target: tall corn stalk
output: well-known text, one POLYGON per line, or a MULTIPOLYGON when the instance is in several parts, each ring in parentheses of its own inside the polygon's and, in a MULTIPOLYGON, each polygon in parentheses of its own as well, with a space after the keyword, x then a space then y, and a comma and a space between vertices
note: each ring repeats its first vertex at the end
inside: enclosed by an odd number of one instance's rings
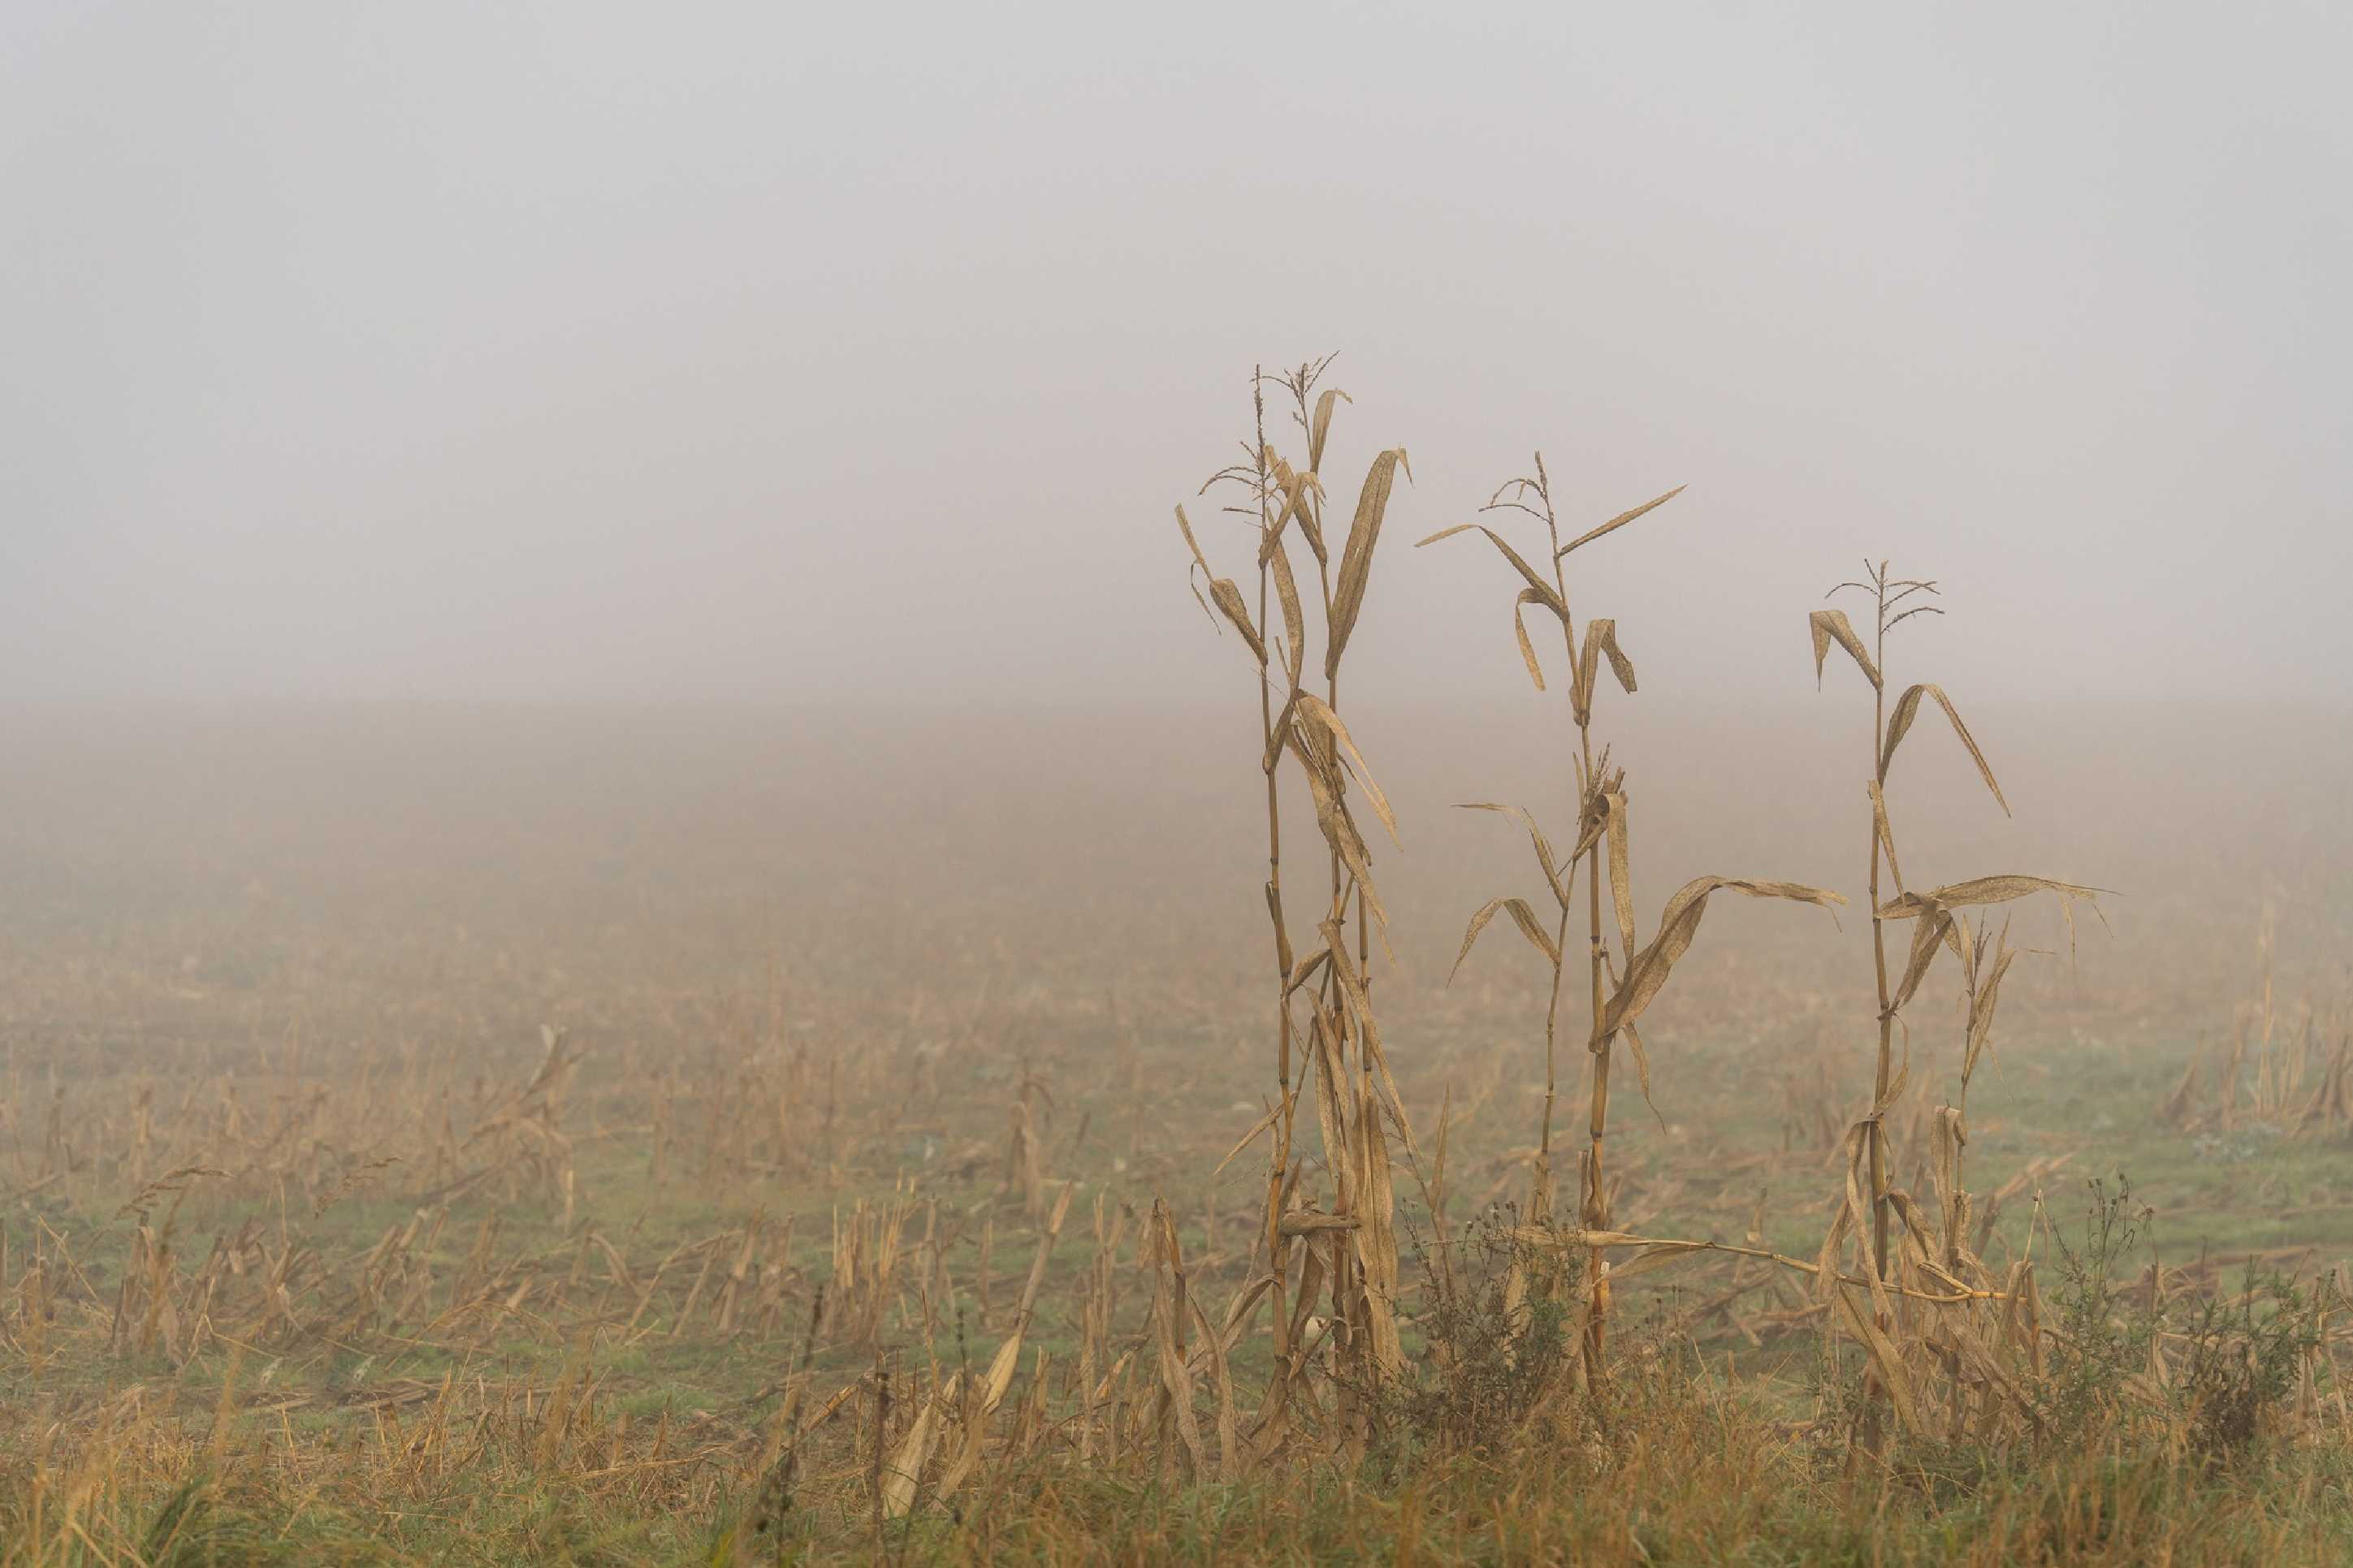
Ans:
MULTIPOLYGON (((1893 762, 1926 698, 1936 701, 2005 816, 2010 811, 1989 763, 1944 689, 1926 682, 1906 688, 1890 709, 1883 693, 1887 636, 1913 616, 1943 613, 1938 605, 1911 600, 1939 595, 1935 582, 1892 578, 1886 562, 1866 563, 1864 579, 1841 583, 1830 591, 1864 593, 1873 603, 1874 636, 1868 648, 1841 609, 1811 611, 1810 627, 1819 682, 1832 643, 1847 652, 1873 689, 1872 773, 1865 791, 1872 808, 1867 889, 1871 905, 1877 1045, 1871 1110, 1848 1131, 1845 1195, 1824 1243, 1819 1280, 1837 1310, 1831 1317, 1863 1343, 1873 1371, 1862 1432, 1865 1447, 1876 1450, 1883 1435, 1882 1405, 1893 1405, 1902 1425, 1917 1429, 1921 1417, 1896 1304, 1897 1299, 1968 1300, 1974 1287, 1937 1262, 1937 1252, 1957 1263, 1953 1245, 1936 1246, 1908 1195, 1893 1188, 1886 1118, 1906 1084, 1909 1066, 1898 1063, 1894 1047, 1901 1017, 1941 951, 1950 949, 1965 966, 1968 1016, 1962 1079, 1963 1096, 1990 1028, 1995 1000, 2010 956, 2001 938, 1989 952, 1982 926, 1973 930, 1957 910, 2010 902, 2043 890, 2057 894, 2071 928, 2073 902, 2094 900, 2097 890, 2036 876, 1988 876, 1917 893, 1905 890, 1885 795, 1893 762), (1869 1320, 1847 1300, 1834 1267, 1847 1237, 1869 1235, 1869 1320), (1885 928, 1902 920, 1915 921, 1904 967, 1891 978, 1885 928), (1903 1246, 1891 1240, 1891 1222, 1900 1215, 1907 1226, 1903 1246), (1895 896, 1882 900, 1883 861, 1895 896)), ((1961 1206, 1959 1151, 1967 1133, 1957 1106, 1940 1124, 1937 1173, 1961 1206)))
POLYGON ((1330 1424, 1341 1447, 1360 1452, 1375 1407, 1361 1396, 1403 1370, 1395 1306, 1398 1270, 1387 1124, 1412 1152, 1412 1132, 1386 1063, 1372 1003, 1371 934, 1388 924, 1352 804, 1350 780, 1394 841, 1396 820, 1339 713, 1341 663, 1361 615, 1396 474, 1410 471, 1402 447, 1381 452, 1371 461, 1337 559, 1327 540, 1321 468, 1339 390, 1316 390, 1328 358, 1278 376, 1253 374, 1253 426, 1243 460, 1222 470, 1202 488, 1240 487, 1247 499, 1225 510, 1247 519, 1255 537, 1260 591, 1255 616, 1233 579, 1217 577, 1182 507, 1176 513, 1196 569, 1208 584, 1203 605, 1237 632, 1257 674, 1269 850, 1264 896, 1273 942, 1278 1097, 1243 1142, 1271 1132, 1262 1235, 1275 1322, 1276 1365, 1250 1445, 1261 1458, 1286 1442, 1311 1355, 1328 1342, 1335 1373, 1330 1424), (1282 762, 1288 756, 1307 789, 1327 852, 1328 898, 1312 918, 1318 943, 1302 958, 1292 941, 1282 878, 1282 762), (1302 1167, 1294 1162, 1298 1098, 1311 1089, 1331 1191, 1329 1209, 1297 1201, 1302 1167), (1295 535, 1314 558, 1322 636, 1321 695, 1311 690, 1308 617, 1288 542, 1295 535), (1303 466, 1284 458, 1266 437, 1266 391, 1286 397, 1306 452, 1303 466), (1328 1280, 1331 1312, 1317 1328, 1314 1307, 1328 1280), (1303 1254, 1296 1296, 1290 1289, 1293 1249, 1303 1254), (1307 1016, 1303 1027, 1293 1009, 1303 995, 1307 1016))
MULTIPOLYGON (((1588 617, 1580 637, 1571 608, 1565 562, 1574 551, 1632 522, 1682 493, 1680 486, 1564 542, 1542 454, 1535 455, 1535 476, 1509 480, 1491 497, 1482 512, 1518 512, 1544 525, 1546 569, 1540 572, 1493 528, 1473 521, 1440 531, 1419 542, 1423 546, 1474 529, 1485 536, 1524 583, 1513 609, 1518 652, 1537 691, 1547 689, 1542 663, 1526 627, 1525 613, 1531 604, 1553 615, 1562 634, 1570 718, 1577 733, 1572 784, 1578 835, 1565 866, 1532 812, 1497 802, 1465 803, 1465 808, 1501 813, 1524 826, 1556 913, 1550 934, 1528 900, 1514 897, 1491 899, 1470 920, 1455 964, 1456 971, 1496 913, 1507 913, 1551 970, 1545 1030, 1546 1086, 1527 1214, 1532 1226, 1550 1226, 1554 1210, 1553 1127, 1557 1093, 1557 1053, 1577 865, 1585 865, 1590 1075, 1587 1149, 1581 1161, 1579 1225, 1590 1234, 1611 1230, 1606 1151, 1613 1042, 1622 1034, 1632 1053, 1645 1100, 1650 1098, 1649 1059, 1633 1023, 1663 985, 1668 971, 1691 943, 1709 894, 1720 889, 1829 905, 1844 901, 1835 894, 1795 884, 1719 878, 1699 878, 1671 899, 1651 945, 1639 951, 1630 883, 1627 795, 1622 769, 1612 769, 1609 746, 1595 751, 1593 711, 1602 660, 1627 695, 1637 689, 1633 666, 1619 644, 1614 619, 1588 617), (1605 847, 1620 952, 1609 952, 1601 906, 1601 861, 1605 847)), ((1607 1258, 1598 1243, 1588 1254, 1589 1305, 1582 1341, 1588 1375, 1598 1375, 1603 1365, 1610 1294, 1607 1258)), ((1505 1295, 1510 1307, 1531 1285, 1540 1295, 1555 1287, 1553 1276, 1528 1281, 1516 1270, 1505 1295)))

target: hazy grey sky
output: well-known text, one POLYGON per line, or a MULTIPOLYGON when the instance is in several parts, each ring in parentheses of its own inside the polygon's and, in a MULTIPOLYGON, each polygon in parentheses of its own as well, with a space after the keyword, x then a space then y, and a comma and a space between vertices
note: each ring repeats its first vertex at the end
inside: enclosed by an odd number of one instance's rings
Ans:
POLYGON ((1767 697, 1810 686, 1801 616, 1868 549, 1946 582, 1955 614, 1914 655, 1971 691, 2353 696, 2353 636, 2338 610, 2352 522, 2352 10, 2338 5, 1235 6, 13 4, 1 10, 0 696, 1232 698, 1242 674, 1187 595, 1169 508, 1233 449, 1250 363, 1342 350, 1333 380, 1356 396, 1326 466, 1345 500, 1377 446, 1406 444, 1417 481, 1398 492, 1352 680, 1423 699, 1511 689, 1510 591, 1482 545, 1408 550, 1546 450, 1562 496, 1588 523, 1680 481, 1690 494, 1593 554, 1580 610, 1614 614, 1651 690, 1767 697))

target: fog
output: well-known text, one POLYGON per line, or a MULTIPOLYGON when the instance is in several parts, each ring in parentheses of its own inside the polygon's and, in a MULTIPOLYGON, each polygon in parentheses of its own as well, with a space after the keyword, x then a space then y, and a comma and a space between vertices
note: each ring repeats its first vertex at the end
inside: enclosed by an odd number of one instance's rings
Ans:
POLYGON ((2353 20, 2339 7, 1168 7, 74 5, 25 2, 0 16, 0 280, 10 344, 0 374, 0 696, 20 703, 467 700, 1137 706, 1247 699, 1238 656, 1200 622, 1170 514, 1247 430, 1250 367, 1341 350, 1331 380, 1353 395, 1327 465, 1342 491, 1380 446, 1412 453, 1350 674, 1358 690, 1419 703, 1461 703, 1518 681, 1504 587, 1484 550, 1407 551, 1545 452, 1572 519, 1595 521, 1678 483, 1689 493, 1585 562, 1581 608, 1617 616, 1652 701, 1794 702, 1811 694, 1799 617, 1867 552, 1944 583, 1952 612, 1904 654, 1984 700, 2253 700, 2344 704, 2353 639, 2338 609, 2353 474, 2344 433, 2353 20))

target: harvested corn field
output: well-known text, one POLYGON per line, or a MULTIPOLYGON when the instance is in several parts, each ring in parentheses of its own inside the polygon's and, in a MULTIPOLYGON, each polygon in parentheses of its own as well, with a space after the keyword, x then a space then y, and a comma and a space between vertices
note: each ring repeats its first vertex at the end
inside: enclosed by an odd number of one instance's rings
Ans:
MULTIPOLYGON (((1331 920, 1330 854, 1292 752, 1280 800, 1286 861, 1368 1001, 1360 1014, 1303 920, 1288 957, 1294 1070, 1284 1100, 1267 931, 1260 715, 947 716, 913 729, 837 712, 675 717, 543 711, 52 722, 7 770, 11 883, 4 1073, 5 1503, 17 1562, 162 1561, 180 1536, 234 1560, 659 1560, 1368 1553, 1471 1558, 1891 1551, 1999 1561, 2042 1551, 2328 1556, 2342 1521, 2325 1500, 2344 1432, 2337 1279, 2353 1248, 2353 1188, 2343 1174, 2344 846, 2315 835, 2341 735, 2217 715, 2234 752, 2278 763, 2265 810, 2216 811, 2231 779, 2180 771, 2124 816, 2094 812, 2112 773, 2163 753, 2135 717, 1968 712, 2018 818, 2004 819, 1957 737, 1916 726, 1887 790, 1907 889, 1960 884, 1989 858, 2103 885, 2107 928, 2040 892, 2004 927, 1965 904, 1895 1017, 1893 1087, 1881 1090, 1870 922, 1743 899, 1715 909, 1638 1023, 1647 1067, 1622 1075, 1599 1195, 1585 1182, 1598 1072, 1583 966, 1555 1005, 1558 920, 1582 936, 1599 857, 1605 988, 1629 973, 1614 909, 1627 889, 1638 966, 1700 868, 1780 873, 1859 862, 1867 793, 1808 812, 1810 760, 1855 729, 1852 689, 1767 721, 1722 715, 1680 737, 1618 691, 1600 832, 1578 852, 1577 805, 1574 715, 1533 692, 1525 712, 1357 710, 1344 723, 1399 828, 1376 860, 1388 941, 1331 920), (1461 915, 1517 884, 1549 918, 1461 950, 1461 915), (2165 821, 2219 820, 2210 862, 2160 849, 2165 821), (1531 805, 1536 826, 1450 806, 1477 787, 1531 805), (1479 743, 1544 715, 1561 745, 1479 743), (1719 745, 1752 760, 1738 782, 1704 765, 1719 745), (1033 786, 1028 758, 1087 758, 1033 786), (1786 801, 1786 834, 1746 825, 1786 801)), ((1810 704, 1811 658, 1795 618, 1785 653, 1810 704)))
POLYGON ((939 1563, 2314 1565, 2353 1562, 2353 448, 2344 439, 2353 7, 1179 6, 19 4, 1 9, 0 479, 0 1566, 939 1563))

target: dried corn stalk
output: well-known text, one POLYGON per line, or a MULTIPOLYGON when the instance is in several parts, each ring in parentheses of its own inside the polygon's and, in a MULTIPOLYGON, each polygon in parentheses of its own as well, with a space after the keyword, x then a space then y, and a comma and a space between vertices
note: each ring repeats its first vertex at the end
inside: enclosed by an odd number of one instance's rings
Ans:
MULTIPOLYGON (((1372 934, 1387 944, 1387 916, 1372 875, 1372 852, 1356 812, 1359 801, 1394 842, 1397 820, 1340 712, 1340 668, 1367 599, 1377 552, 1398 475, 1411 476, 1402 447, 1377 454, 1365 476, 1346 533, 1335 551, 1325 529, 1323 463, 1339 391, 1317 388, 1328 358, 1280 375, 1253 375, 1253 429, 1241 460, 1203 486, 1240 489, 1243 500, 1225 508, 1254 529, 1259 579, 1255 612, 1235 580, 1218 577, 1183 507, 1176 513, 1213 621, 1234 629, 1255 670, 1261 717, 1258 751, 1268 815, 1268 873, 1263 890, 1274 955, 1277 1097, 1241 1145, 1263 1132, 1270 1140, 1262 1230, 1276 1341, 1275 1369, 1249 1450, 1270 1455, 1291 1436, 1290 1401, 1311 1364, 1298 1329, 1328 1274, 1344 1419, 1338 1436, 1343 1447, 1362 1447, 1374 1405, 1356 1406, 1345 1390, 1376 1387, 1403 1370, 1396 1316, 1398 1263, 1389 1171, 1391 1133, 1411 1152, 1412 1131, 1387 1063, 1373 1004, 1372 934), (1282 848, 1282 782, 1293 773, 1306 789, 1326 851, 1329 897, 1312 919, 1317 944, 1302 954, 1285 911, 1282 848), (1324 1140, 1331 1216, 1344 1223, 1327 1242, 1329 1270, 1283 1217, 1301 1173, 1293 1162, 1298 1100, 1310 1094, 1324 1140), (1266 393, 1287 396, 1306 451, 1303 467, 1282 456, 1266 436, 1266 393), (1321 691, 1307 689, 1312 617, 1322 631, 1321 691), (1291 540, 1303 541, 1314 569, 1311 595, 1303 595, 1291 540), (1293 1250, 1305 1252, 1296 1306, 1288 1300, 1293 1250)), ((1184 1375, 1182 1302, 1155 1314, 1166 1399, 1176 1400, 1184 1375)), ((1198 1435, 1187 1436, 1189 1405, 1176 1426, 1196 1472, 1202 1462, 1198 1435)))

